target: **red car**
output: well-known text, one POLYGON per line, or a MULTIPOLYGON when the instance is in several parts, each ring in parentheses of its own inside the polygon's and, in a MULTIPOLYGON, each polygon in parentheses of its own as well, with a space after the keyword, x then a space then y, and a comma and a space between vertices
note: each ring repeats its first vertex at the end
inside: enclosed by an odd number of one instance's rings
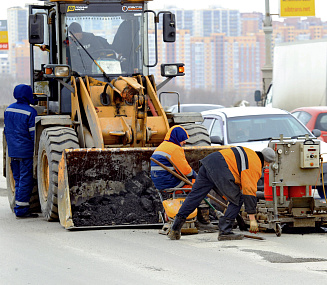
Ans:
POLYGON ((317 136, 313 130, 317 129, 321 131, 321 134, 320 139, 326 142, 327 142, 327 106, 318 106, 316 107, 303 107, 295 109, 291 112, 293 116, 294 116, 304 124, 310 131, 314 133, 315 136, 317 136))

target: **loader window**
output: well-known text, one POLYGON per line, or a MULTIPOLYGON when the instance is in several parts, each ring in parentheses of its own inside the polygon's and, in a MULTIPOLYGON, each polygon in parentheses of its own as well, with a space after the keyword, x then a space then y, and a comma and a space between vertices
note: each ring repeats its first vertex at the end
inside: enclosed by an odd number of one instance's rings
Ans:
POLYGON ((107 5, 102 9, 99 3, 99 8, 93 11, 86 9, 83 13, 79 11, 66 14, 66 36, 68 65, 69 63, 73 70, 82 75, 91 75, 102 74, 101 70, 93 60, 95 60, 107 74, 112 75, 142 73, 142 53, 143 49, 141 45, 143 41, 141 32, 143 28, 142 13, 128 12, 122 12, 121 6, 117 9, 112 11, 120 11, 105 13, 107 5))

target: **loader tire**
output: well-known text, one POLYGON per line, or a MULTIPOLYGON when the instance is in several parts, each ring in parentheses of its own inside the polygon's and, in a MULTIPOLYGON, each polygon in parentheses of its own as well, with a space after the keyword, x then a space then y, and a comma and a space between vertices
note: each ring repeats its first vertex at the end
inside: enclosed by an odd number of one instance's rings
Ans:
MULTIPOLYGON (((6 155, 6 181, 8 198, 10 207, 12 211, 14 211, 15 203, 15 183, 12 172, 11 167, 11 158, 6 155)), ((8 153, 8 148, 7 150, 7 155, 8 153)))
MULTIPOLYGON (((6 155, 6 177, 7 191, 9 203, 11 210, 14 211, 15 203, 15 183, 12 172, 11 167, 11 158, 6 155)), ((30 211, 33 212, 40 212, 40 206, 37 187, 37 185, 35 182, 33 189, 30 201, 30 211)), ((6 154, 8 154, 8 149, 7 147, 6 154)))
POLYGON ((58 166, 64 149, 72 149, 79 148, 78 139, 75 131, 71 128, 59 126, 57 127, 52 127, 44 129, 41 135, 39 144, 38 155, 37 175, 38 179, 38 189, 42 215, 49 221, 54 221, 58 220, 58 201, 57 197, 58 191, 58 166))
POLYGON ((186 142, 186 146, 210 146, 211 144, 210 138, 206 128, 202 125, 201 124, 187 123, 189 124, 184 124, 180 125, 188 132, 189 138, 186 142))

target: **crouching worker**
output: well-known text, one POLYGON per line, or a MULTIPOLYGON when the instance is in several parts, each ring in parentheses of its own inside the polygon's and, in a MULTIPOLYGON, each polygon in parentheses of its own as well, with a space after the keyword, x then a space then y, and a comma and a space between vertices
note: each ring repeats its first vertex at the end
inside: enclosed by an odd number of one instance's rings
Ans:
MULTIPOLYGON (((168 130, 168 131, 163 142, 157 147, 152 156, 153 158, 172 170, 178 172, 166 157, 168 157, 179 170, 191 181, 196 178, 197 174, 191 167, 187 161, 182 146, 186 144, 186 140, 189 138, 187 131, 182 126, 176 125, 168 130)), ((170 188, 190 188, 190 186, 185 184, 185 183, 151 160, 151 177, 154 184, 159 191, 170 188)), ((218 228, 210 223, 209 214, 209 207, 202 203, 198 210, 196 226, 198 230, 207 231, 216 231, 218 228)))
POLYGON ((243 204, 243 202, 250 221, 250 232, 257 233, 259 229, 255 218, 257 201, 256 195, 257 187, 257 183, 262 174, 262 167, 265 167, 275 160, 275 152, 270 148, 265 148, 259 153, 245 147, 233 147, 212 153, 200 161, 201 165, 197 178, 190 193, 186 198, 176 217, 168 237, 173 240, 178 240, 181 236, 181 228, 185 221, 185 218, 192 212, 213 188, 220 196, 226 196, 229 203, 224 216, 219 218, 219 231, 218 240, 239 240, 245 237, 241 234, 236 234, 232 232, 233 224, 243 204))
POLYGON ((34 108, 28 105, 36 103, 33 97, 32 89, 29 85, 20 84, 15 87, 14 92, 14 98, 18 101, 10 105, 4 112, 4 131, 6 138, 8 149, 8 155, 11 159, 11 167, 15 184, 15 203, 14 212, 18 218, 35 218, 39 215, 30 212, 29 202, 32 194, 33 186, 33 159, 34 145, 35 119, 37 112, 34 108))

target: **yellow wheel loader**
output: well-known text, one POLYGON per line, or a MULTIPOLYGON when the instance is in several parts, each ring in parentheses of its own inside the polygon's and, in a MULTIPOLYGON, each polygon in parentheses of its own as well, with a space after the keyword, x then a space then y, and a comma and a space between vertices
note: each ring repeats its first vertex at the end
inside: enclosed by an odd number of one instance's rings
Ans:
MULTIPOLYGON (((145 225, 157 224, 162 205, 150 178, 150 159, 155 147, 162 142, 169 127, 175 124, 182 124, 190 134, 190 146, 185 148, 186 156, 196 170, 198 160, 216 149, 210 146, 210 141, 205 128, 195 122, 202 121, 200 114, 165 114, 157 95, 157 90, 174 77, 184 75, 184 63, 161 64, 162 76, 167 78, 157 86, 154 77, 149 74, 149 68, 157 65, 157 25, 162 18, 164 43, 174 42, 176 33, 175 15, 167 11, 158 13, 147 9, 147 1, 94 0, 82 1, 68 0, 64 1, 50 0, 29 6, 29 30, 31 78, 31 85, 38 101, 35 131, 34 176, 37 181, 36 193, 42 213, 48 221, 58 220, 67 229, 87 227, 145 225), (151 44, 154 48, 154 57, 148 51, 151 44), (149 26, 154 32, 148 33, 149 26)), ((6 173, 10 205, 14 206, 14 186, 9 166, 10 158, 6 157, 6 173)))

